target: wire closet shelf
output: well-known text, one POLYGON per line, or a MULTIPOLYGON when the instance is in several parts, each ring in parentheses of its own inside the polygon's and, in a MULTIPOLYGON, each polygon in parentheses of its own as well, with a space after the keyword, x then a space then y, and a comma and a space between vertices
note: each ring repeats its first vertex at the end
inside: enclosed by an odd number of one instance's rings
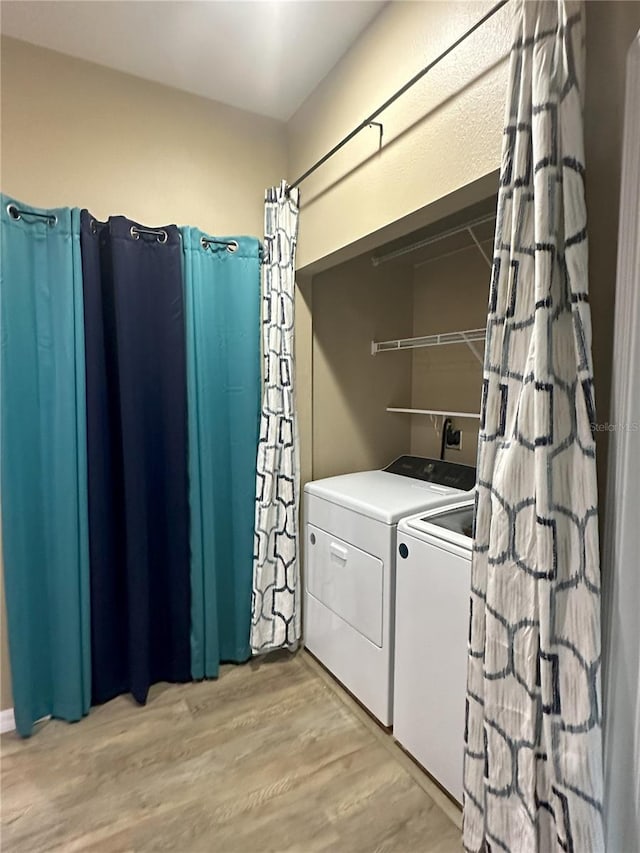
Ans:
POLYGON ((375 355, 380 352, 404 350, 417 348, 457 344, 467 344, 481 364, 483 360, 472 343, 476 342, 485 342, 486 328, 478 328, 469 330, 449 332, 408 338, 371 342, 371 355, 375 355))
MULTIPOLYGON (((485 327, 471 330, 449 332, 432 335, 376 342, 372 340, 371 349, 372 355, 382 352, 409 350, 416 348, 464 343, 468 346, 478 361, 482 364, 483 360, 474 343, 484 342, 486 335, 485 327)), ((453 417, 479 419, 480 413, 427 409, 408 407, 387 407, 386 412, 396 413, 426 415, 438 417, 453 417)))

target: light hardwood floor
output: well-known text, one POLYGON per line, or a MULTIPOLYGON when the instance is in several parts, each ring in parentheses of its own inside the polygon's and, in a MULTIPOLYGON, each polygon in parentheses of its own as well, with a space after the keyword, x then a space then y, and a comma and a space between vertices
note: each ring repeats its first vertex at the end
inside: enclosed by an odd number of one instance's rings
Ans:
POLYGON ((22 742, 13 732, 2 736, 2 851, 136 851, 169 850, 178 853, 310 853, 455 853, 460 851, 459 811, 306 652, 237 667, 224 667, 219 680, 194 684, 154 686, 146 708, 138 707, 126 696, 94 709, 82 723, 45 722, 31 739, 22 742))

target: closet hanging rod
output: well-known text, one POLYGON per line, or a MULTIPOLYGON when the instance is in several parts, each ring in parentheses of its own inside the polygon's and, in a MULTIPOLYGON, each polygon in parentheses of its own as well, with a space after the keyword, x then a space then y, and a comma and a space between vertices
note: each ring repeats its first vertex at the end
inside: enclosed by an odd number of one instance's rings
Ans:
POLYGON ((392 95, 368 117, 364 119, 361 123, 299 177, 289 185, 287 192, 297 187, 333 156, 364 129, 373 124, 379 115, 404 94, 478 29, 482 26, 505 5, 510 1, 508 0, 500 0, 481 18, 447 48, 392 95))
POLYGON ((56 214, 41 213, 28 210, 23 210, 19 208, 14 204, 11 203, 7 205, 7 212, 11 218, 17 221, 24 217, 29 217, 46 220, 48 224, 52 227, 56 225, 58 220, 56 214))
POLYGON ((495 212, 452 228, 440 233, 381 255, 371 257, 371 262, 374 267, 384 263, 426 247, 449 237, 468 231, 473 235, 472 229, 481 225, 495 221, 496 217, 495 212))

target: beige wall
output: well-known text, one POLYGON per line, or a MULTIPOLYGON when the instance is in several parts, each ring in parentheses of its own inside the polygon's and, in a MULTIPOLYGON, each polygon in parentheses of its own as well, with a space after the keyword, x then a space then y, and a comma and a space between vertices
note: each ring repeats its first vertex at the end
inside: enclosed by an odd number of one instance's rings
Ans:
POLYGON ((410 440, 410 420, 386 412, 386 406, 401 405, 411 396, 411 354, 407 352, 371 356, 371 341, 408 336, 412 326, 412 278, 396 278, 391 270, 372 267, 369 255, 365 255, 316 276, 313 282, 313 479, 354 471, 383 467, 395 457, 408 451, 410 440))
MULTIPOLYGON (((640 29, 640 2, 587 2, 587 70, 585 116, 586 193, 589 236, 589 285, 592 317, 594 376, 597 416, 600 423, 608 422, 610 405, 617 250, 626 58, 633 38, 640 29)), ((596 434, 596 440, 601 526, 604 516, 602 509, 605 497, 608 432, 599 430, 596 434)))
MULTIPOLYGON (((298 262, 302 269, 495 170, 499 164, 501 144, 512 14, 507 6, 384 113, 384 144, 378 152, 378 129, 365 130, 301 186, 302 215, 298 262)), ((296 178, 489 9, 493 1, 481 2, 394 2, 385 7, 359 39, 295 115, 289 125, 289 174, 296 178)))
MULTIPOLYGON (((344 392, 337 352, 349 360, 354 352, 339 346, 332 364, 323 312, 330 313, 328 289, 318 296, 319 271, 434 221, 495 192, 500 156, 511 24, 509 11, 501 11, 479 32, 385 113, 383 148, 378 150, 378 130, 365 131, 302 185, 298 265, 308 293, 314 294, 298 307, 297 340, 298 399, 302 458, 302 482, 347 469, 350 450, 357 452, 358 467, 377 467, 394 453, 409 451, 412 416, 381 414, 381 400, 373 400, 370 407, 378 413, 377 425, 392 435, 386 454, 356 449, 360 436, 344 392), (352 417, 343 448, 333 461, 328 449, 316 449, 313 438, 324 434, 323 422, 330 422, 334 405, 342 418, 352 417), (313 394, 310 377, 321 384, 323 390, 313 394)), ((493 5, 489 2, 396 2, 388 4, 291 120, 288 127, 289 179, 293 180, 493 5)), ((386 370, 399 371, 405 355, 391 354, 374 358, 386 370)), ((365 359, 366 372, 374 366, 365 359)))
MULTIPOLYGON (((413 296, 413 334, 417 336, 485 327, 486 322, 490 269, 475 245, 445 257, 440 256, 415 268, 413 272, 414 291, 413 296)), ((413 350, 411 407, 479 413, 483 367, 466 345, 457 344, 413 350)), ((413 415, 411 419, 411 454, 439 458, 443 418, 413 415)), ((462 450, 447 450, 446 458, 452 461, 476 466, 478 420, 453 418, 453 428, 462 430, 462 450)), ((484 350, 481 343, 475 346, 481 356, 484 350)), ((491 255, 491 241, 483 245, 491 255)))
POLYGON ((122 214, 148 225, 191 224, 213 234, 262 234, 264 187, 279 182, 287 172, 285 130, 282 123, 8 38, 1 42, 1 190, 35 206, 86 206, 101 220, 112 214, 122 214))
POLYGON ((313 305, 312 298, 313 277, 298 274, 296 280, 295 315, 295 361, 297 398, 296 403, 300 440, 300 480, 302 486, 313 478, 313 452, 311 439, 313 426, 313 396, 312 392, 313 374, 313 305))
MULTIPOLYGON (((286 173, 285 126, 281 123, 11 39, 1 39, 1 145, 0 174, 2 191, 34 206, 86 206, 100 219, 119 213, 148 225, 175 223, 195 225, 212 234, 262 234, 264 187, 279 182, 286 173)), ((0 642, 1 666, 0 709, 12 707, 6 639, 3 632, 0 642)), ((6 630, 2 600, 2 631, 6 630)))
MULTIPOLYGON (((402 453, 439 457, 442 418, 386 412, 388 406, 479 412, 482 375, 481 365, 465 345, 384 352, 370 356, 370 342, 481 327, 485 325, 490 269, 468 234, 440 242, 429 248, 374 267, 370 251, 313 277, 313 356, 312 379, 313 479, 351 471, 380 468, 402 453)), ((460 452, 449 450, 447 458, 467 464, 476 465, 478 420, 454 418, 454 427, 463 429, 463 446, 460 452)), ((482 242, 486 252, 491 252, 491 240, 482 242)))

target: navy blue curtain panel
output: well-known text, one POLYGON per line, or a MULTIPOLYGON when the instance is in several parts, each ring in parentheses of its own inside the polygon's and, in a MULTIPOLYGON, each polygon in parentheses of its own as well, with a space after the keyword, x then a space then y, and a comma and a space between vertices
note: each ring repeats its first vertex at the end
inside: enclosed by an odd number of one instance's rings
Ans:
POLYGON ((150 230, 122 217, 111 217, 106 224, 98 222, 86 210, 81 213, 81 242, 85 305, 88 470, 92 664, 92 702, 98 704, 129 690, 138 702, 145 703, 150 685, 158 681, 183 682, 191 679, 189 515, 187 461, 187 404, 185 330, 180 234, 174 225, 150 230))

